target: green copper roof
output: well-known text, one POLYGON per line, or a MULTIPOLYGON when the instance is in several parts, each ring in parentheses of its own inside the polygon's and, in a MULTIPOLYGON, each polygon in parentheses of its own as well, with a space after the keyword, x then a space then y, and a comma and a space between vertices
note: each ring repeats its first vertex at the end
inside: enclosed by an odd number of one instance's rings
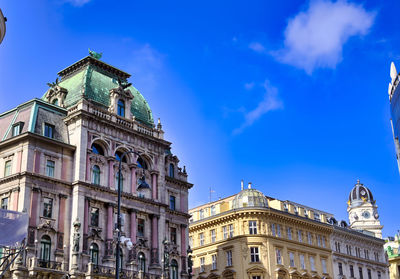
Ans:
MULTIPOLYGON (((118 77, 125 81, 130 75, 116 68, 90 56, 84 58, 58 73, 61 77, 61 81, 58 85, 68 90, 64 103, 67 108, 75 104, 83 98, 93 101, 107 109, 110 103, 109 91, 114 88, 118 88, 118 77)), ((154 121, 150 107, 144 98, 138 90, 132 86, 126 88, 129 89, 134 97, 131 106, 131 111, 137 120, 147 125, 152 126, 154 125, 154 121)))

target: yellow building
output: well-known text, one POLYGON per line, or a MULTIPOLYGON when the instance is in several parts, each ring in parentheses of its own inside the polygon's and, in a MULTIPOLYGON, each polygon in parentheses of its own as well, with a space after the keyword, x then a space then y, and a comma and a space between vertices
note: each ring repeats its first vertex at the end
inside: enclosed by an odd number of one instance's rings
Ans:
POLYGON ((290 202, 278 200, 266 197, 260 192, 252 188, 250 183, 248 189, 244 189, 236 195, 232 196, 194 208, 189 211, 192 216, 189 227, 190 244, 193 249, 193 278, 267 279, 300 278, 333 278, 330 243, 329 237, 333 228, 325 222, 333 215, 290 202))

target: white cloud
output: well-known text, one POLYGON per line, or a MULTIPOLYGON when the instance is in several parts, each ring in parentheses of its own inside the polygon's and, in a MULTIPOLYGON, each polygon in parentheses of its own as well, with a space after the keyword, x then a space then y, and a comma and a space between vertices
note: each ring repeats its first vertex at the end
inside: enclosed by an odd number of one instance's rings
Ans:
POLYGON ((78 7, 82 6, 91 1, 92 0, 65 0, 66 3, 69 3, 73 5, 74 6, 78 6, 78 7))
POLYGON ((257 42, 253 42, 249 44, 249 48, 256 52, 257 52, 261 53, 265 51, 265 48, 261 43, 257 42))
POLYGON ((250 90, 254 87, 255 83, 253 82, 248 82, 250 83, 245 83, 244 86, 246 90, 250 90))
POLYGON ((289 20, 288 24, 284 33, 285 37, 283 49, 274 53, 278 60, 284 63, 303 69, 310 75, 315 68, 335 68, 338 63, 342 60, 342 53, 343 45, 348 41, 350 37, 366 35, 373 24, 375 17, 375 12, 368 12, 361 6, 342 0, 335 2, 324 0, 311 1, 307 10, 298 14, 293 18, 289 20))
POLYGON ((274 110, 283 109, 283 102, 279 99, 278 95, 278 91, 276 87, 271 86, 268 80, 266 80, 263 85, 265 92, 263 100, 252 110, 245 113, 244 116, 245 120, 243 124, 239 127, 233 131, 233 134, 240 134, 246 128, 250 126, 257 120, 267 113, 274 110))

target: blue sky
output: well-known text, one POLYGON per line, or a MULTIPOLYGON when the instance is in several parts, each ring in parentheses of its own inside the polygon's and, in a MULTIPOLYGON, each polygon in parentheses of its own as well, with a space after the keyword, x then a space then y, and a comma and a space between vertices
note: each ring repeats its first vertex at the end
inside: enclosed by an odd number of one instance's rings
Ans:
POLYGON ((27 100, 41 96, 47 89, 46 83, 54 81, 58 71, 86 56, 88 47, 103 54, 103 60, 132 74, 131 82, 140 90, 150 104, 155 118, 160 117, 168 140, 173 141, 173 151, 187 167, 189 178, 195 185, 190 194, 190 207, 209 201, 209 188, 213 188, 212 199, 240 192, 240 180, 253 183, 254 187, 273 197, 291 200, 335 214, 338 219, 347 219, 346 204, 350 190, 358 179, 372 190, 377 201, 385 236, 397 232, 400 218, 396 211, 400 177, 396 163, 390 123, 388 91, 390 61, 400 64, 400 23, 392 13, 400 8, 399 1, 210 1, 122 1, 82 0, 26 1, 2 0, 0 7, 8 18, 6 36, 0 48, 0 111, 5 111, 27 100))

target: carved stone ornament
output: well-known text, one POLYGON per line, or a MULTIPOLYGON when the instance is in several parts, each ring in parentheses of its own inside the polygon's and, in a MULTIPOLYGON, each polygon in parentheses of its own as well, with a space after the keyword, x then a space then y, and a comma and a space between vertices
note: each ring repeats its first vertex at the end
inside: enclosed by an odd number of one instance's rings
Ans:
POLYGON ((99 156, 94 154, 89 157, 90 162, 91 162, 96 165, 104 165, 106 164, 106 160, 102 157, 104 156, 99 156))
POLYGON ((68 90, 58 85, 58 83, 50 83, 52 84, 48 84, 50 88, 48 90, 45 96, 46 100, 50 103, 57 105, 61 107, 64 107, 64 101, 66 96, 68 92, 68 90))
POLYGON ((93 239, 102 240, 101 235, 102 229, 100 228, 92 228, 88 237, 93 239))
POLYGON ((54 233, 57 231, 54 228, 52 222, 53 224, 52 220, 43 220, 41 224, 39 224, 37 228, 38 230, 42 230, 48 233, 48 232, 52 232, 54 233))
POLYGON ((80 236, 81 238, 79 231, 80 231, 81 223, 79 222, 79 218, 78 218, 74 221, 73 226, 74 226, 73 243, 73 252, 79 252, 79 248, 80 236))

